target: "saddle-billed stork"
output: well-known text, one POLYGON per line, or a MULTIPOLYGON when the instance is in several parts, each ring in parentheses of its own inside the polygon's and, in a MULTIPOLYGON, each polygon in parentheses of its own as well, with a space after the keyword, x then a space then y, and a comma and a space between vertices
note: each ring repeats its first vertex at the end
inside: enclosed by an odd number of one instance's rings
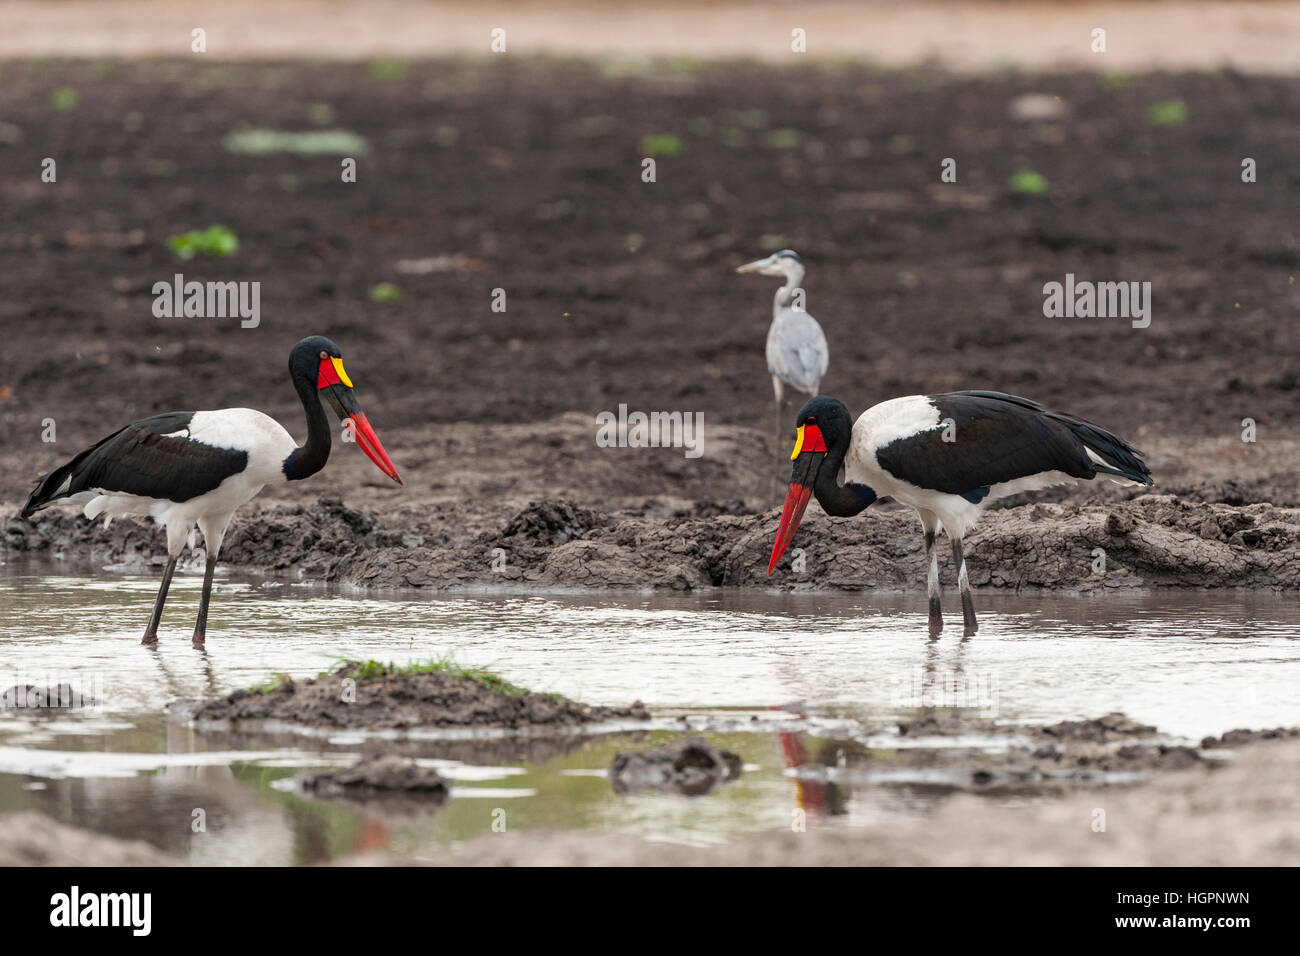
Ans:
POLYGON ((204 645, 209 602, 218 552, 233 513, 271 483, 304 479, 324 468, 331 449, 331 429, 321 403, 326 400, 350 427, 357 444, 385 474, 401 485, 402 480, 358 404, 336 344, 322 336, 311 336, 297 343, 289 355, 289 371, 306 413, 308 438, 300 447, 278 422, 259 411, 245 408, 162 413, 133 423, 108 436, 40 479, 20 514, 25 518, 55 502, 84 503, 85 516, 147 515, 166 527, 169 557, 143 643, 154 644, 175 565, 195 524, 204 536, 206 555, 205 577, 192 643, 204 645))
POLYGON ((961 542, 988 503, 1017 493, 1104 475, 1121 484, 1153 485, 1153 480, 1138 451, 1113 434, 1085 420, 1048 410, 1030 400, 994 391, 962 391, 944 394, 903 396, 873 406, 853 422, 845 404, 825 395, 806 402, 798 415, 792 474, 768 568, 769 576, 787 548, 813 495, 827 514, 846 517, 860 513, 879 498, 890 497, 916 509, 923 528, 931 634, 942 630, 937 554, 934 548, 936 530, 941 525, 950 539, 961 595, 966 636, 978 630, 961 542), (843 466, 845 483, 838 481, 843 466))

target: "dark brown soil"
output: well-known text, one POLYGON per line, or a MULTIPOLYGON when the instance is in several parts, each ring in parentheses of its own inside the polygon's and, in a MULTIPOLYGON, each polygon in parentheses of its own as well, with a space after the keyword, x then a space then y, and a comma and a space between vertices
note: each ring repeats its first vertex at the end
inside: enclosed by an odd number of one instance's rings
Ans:
MULTIPOLYGON (((1093 719, 1024 727, 970 718, 925 716, 898 725, 901 737, 941 736, 956 737, 974 733, 1008 738, 1005 750, 924 747, 874 750, 852 741, 828 741, 821 743, 800 771, 800 778, 822 786, 852 783, 855 777, 879 781, 881 773, 903 785, 922 785, 947 791, 958 790, 991 796, 1060 794, 1083 788, 1132 783, 1156 772, 1179 770, 1199 764, 1217 765, 1204 751, 1232 744, 1208 738, 1198 747, 1181 744, 1119 712, 1093 719)), ((1300 733, 1280 730, 1259 734, 1243 730, 1233 741, 1242 744, 1300 733)))
POLYGON ((271 489, 238 516, 221 557, 228 564, 381 587, 920 587, 919 534, 909 513, 877 508, 857 520, 831 521, 810 508, 804 575, 761 573, 775 524, 768 487, 789 468, 770 442, 771 397, 763 356, 772 282, 734 275, 731 267, 779 244, 805 255, 809 304, 832 343, 826 390, 857 410, 898 394, 978 387, 1021 393, 1113 428, 1145 449, 1158 483, 1153 497, 1088 486, 989 514, 967 548, 976 585, 1015 587, 1235 586, 1290 589, 1300 585, 1299 287, 1293 131, 1300 79, 1214 74, 1138 76, 1120 87, 1093 75, 971 77, 851 66, 667 65, 636 77, 609 77, 591 64, 516 58, 412 64, 405 80, 376 80, 363 64, 42 63, 7 65, 0 96, 5 223, 0 229, 0 559, 30 553, 147 565, 162 549, 145 521, 92 530, 70 512, 14 518, 35 477, 125 422, 166 409, 253 405, 302 435, 302 417, 283 367, 289 346, 306 333, 324 332, 340 343, 362 402, 408 482, 397 489, 347 445, 308 483, 271 489), (355 184, 340 183, 338 157, 235 156, 220 141, 237 127, 312 129, 312 103, 370 143, 355 184), (263 324, 253 330, 226 319, 155 319, 150 288, 179 270, 192 279, 262 281, 263 324), (1153 282, 1153 324, 1042 317, 1042 285, 1065 276, 1153 282), (680 449, 598 449, 594 415, 618 408, 705 413, 705 456, 687 460, 680 449), (220 222, 240 235, 236 257, 179 262, 165 245, 170 235, 220 222), (1014 120, 1010 103, 1029 91, 1061 96, 1065 120, 1014 120), (677 135, 681 154, 659 157, 657 183, 639 181, 642 135, 677 135), (1043 196, 1017 195, 1006 184, 1018 169, 1036 169, 1053 184, 1043 196), (1175 99, 1188 104, 1186 125, 1152 126, 1147 107, 1175 99), (402 302, 370 302, 366 291, 383 280, 402 286, 402 302), (52 110, 49 94, 64 85, 80 91, 76 110, 52 110), (59 160, 57 185, 30 174, 47 155, 59 160), (958 159, 958 184, 939 184, 940 160, 958 159), (1240 182, 1241 154, 1258 161, 1259 182, 1240 182), (507 312, 489 310, 494 288, 507 290, 507 312), (1256 421, 1258 442, 1240 441, 1245 417, 1256 421), (1107 574, 1091 571, 1096 547, 1107 552, 1107 574), (45 418, 57 422, 57 442, 40 441, 45 418))
POLYGON ((610 767, 609 778, 615 791, 621 793, 637 793, 649 791, 674 792, 693 797, 708 794, 721 784, 739 778, 743 767, 743 759, 732 752, 715 748, 702 738, 686 737, 646 752, 624 751, 617 754, 610 767))
POLYGON ((305 775, 298 779, 299 787, 305 791, 319 796, 358 799, 386 796, 413 798, 429 803, 440 803, 449 797, 450 785, 432 768, 418 765, 414 760, 393 755, 367 757, 350 768, 305 775))
POLYGON ((499 727, 512 728, 574 726, 616 719, 649 719, 649 714, 639 701, 628 708, 612 708, 582 704, 565 698, 543 694, 506 692, 482 680, 445 672, 405 673, 387 671, 376 676, 360 676, 356 664, 344 663, 329 674, 303 681, 284 680, 272 690, 239 690, 221 698, 201 702, 187 711, 198 724, 228 723, 237 728, 241 721, 274 721, 306 726, 364 729, 401 729, 421 727, 499 727))

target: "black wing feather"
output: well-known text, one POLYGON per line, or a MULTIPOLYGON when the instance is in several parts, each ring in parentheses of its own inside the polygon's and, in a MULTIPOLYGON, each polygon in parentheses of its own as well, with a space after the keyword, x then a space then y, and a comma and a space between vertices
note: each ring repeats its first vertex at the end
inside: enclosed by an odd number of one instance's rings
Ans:
POLYGON ((169 412, 135 422, 106 437, 41 479, 22 510, 24 518, 57 500, 91 490, 111 491, 180 502, 186 501, 215 489, 223 480, 247 467, 248 455, 245 451, 212 446, 174 433, 188 428, 194 412, 169 412))
POLYGON ((996 484, 1049 471, 1058 471, 1077 478, 1090 479, 1103 472, 1147 484, 1153 483, 1146 465, 1139 459, 1141 453, 1116 436, 1085 420, 1049 411, 1031 400, 992 391, 965 391, 929 396, 939 410, 941 420, 951 419, 955 425, 955 441, 944 442, 942 428, 892 442, 876 451, 877 462, 889 473, 916 486, 964 496, 996 484), (1089 447, 1113 467, 1098 466, 1086 453, 1089 447))

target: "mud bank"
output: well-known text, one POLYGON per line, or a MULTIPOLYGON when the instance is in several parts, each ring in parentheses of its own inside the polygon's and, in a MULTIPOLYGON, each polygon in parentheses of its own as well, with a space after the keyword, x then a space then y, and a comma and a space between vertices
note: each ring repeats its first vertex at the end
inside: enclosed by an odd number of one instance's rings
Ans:
POLYGON ((415 760, 392 755, 366 757, 355 765, 345 769, 304 775, 297 780, 300 790, 322 797, 339 797, 356 800, 397 797, 409 802, 417 801, 436 805, 446 800, 450 793, 450 786, 434 768, 419 765, 415 760))
POLYGON ((272 721, 312 727, 358 729, 402 729, 414 727, 487 727, 572 726, 614 719, 649 719, 649 714, 639 702, 628 708, 611 708, 583 704, 557 696, 525 692, 488 675, 439 671, 395 671, 387 668, 346 662, 328 674, 304 681, 283 680, 272 689, 239 690, 183 709, 199 725, 222 724, 237 729, 242 721, 272 721))
MULTIPOLYGON (((1094 719, 1031 727, 999 726, 967 720, 921 718, 896 727, 900 737, 950 736, 980 731, 1006 735, 1007 751, 986 753, 981 766, 962 748, 854 748, 850 742, 829 742, 821 752, 808 755, 792 778, 810 818, 806 833, 780 829, 739 834, 720 846, 701 848, 653 842, 608 832, 528 830, 480 837, 451 848, 422 847, 416 858, 381 851, 343 859, 339 865, 1010 865, 1293 865, 1300 850, 1300 820, 1292 810, 1300 779, 1300 728, 1232 731, 1190 747, 1166 740, 1156 729, 1116 713, 1094 719), (893 819, 888 827, 814 826, 813 815, 836 813, 836 793, 851 790, 884 767, 900 786, 950 790, 931 814, 893 819), (1026 758, 1038 762, 1038 778, 1029 786, 1004 786, 1007 768, 1026 758), (1043 769, 1052 762, 1070 763, 1055 783, 1045 782, 1043 769), (993 766, 1003 767, 1001 781, 984 772, 993 766), (955 772, 945 778, 932 772, 940 764, 955 772), (1123 773, 1098 773, 1105 765, 1123 773)), ((447 806, 442 778, 418 760, 419 746, 371 742, 356 766, 319 775, 303 791, 397 814, 428 816, 447 806)), ((150 847, 65 826, 37 813, 0 815, 0 865, 152 865, 182 862, 150 847)), ((688 735, 645 754, 661 765, 700 752, 688 735)), ((480 752, 483 742, 451 744, 473 747, 479 759, 501 760, 500 752, 480 752)), ((739 759, 718 754, 723 764, 735 766, 739 759)))
MULTIPOLYGON (((614 834, 589 835, 578 841, 563 833, 533 831, 480 837, 460 845, 436 861, 438 865, 695 865, 832 866, 836 865, 1139 866, 1294 865, 1300 849, 1300 818, 1295 815, 1293 795, 1300 784, 1300 740, 1256 744, 1239 750, 1231 761, 1193 766, 1132 787, 1118 787, 1013 807, 971 795, 955 795, 931 815, 872 829, 843 828, 753 833, 719 846, 705 848, 667 845, 614 834)), ((418 862, 392 855, 367 855, 348 861, 358 866, 418 862)))
MULTIPOLYGON (((366 587, 447 590, 536 588, 692 590, 719 586, 787 589, 919 589, 925 579, 919 527, 911 510, 887 503, 853 519, 832 519, 811 508, 787 556, 770 578, 765 571, 779 512, 750 513, 744 505, 700 502, 671 509, 669 514, 602 510, 553 499, 536 501, 472 534, 451 506, 416 515, 392 511, 382 515, 323 498, 311 506, 252 506, 237 514, 220 557, 228 567, 366 587), (790 566, 801 554, 802 571, 790 566)), ((1115 588, 1224 587, 1286 590, 1300 587, 1300 510, 1265 503, 1233 505, 1153 494, 1107 502, 1040 502, 990 511, 966 541, 970 575, 975 587, 1068 589, 1086 592, 1115 588)), ((30 522, 11 516, 2 523, 5 555, 90 555, 98 563, 146 573, 161 563, 159 533, 146 519, 118 519, 107 529, 69 512, 51 510, 30 522)), ((945 561, 940 570, 946 582, 953 576, 945 561)))
MULTIPOLYGON (((979 735, 980 746, 882 748, 876 734, 866 740, 823 741, 794 773, 797 779, 822 786, 851 786, 855 784, 891 782, 988 795, 1029 796, 1059 795, 1081 789, 1133 783, 1154 774, 1221 762, 1227 745, 1209 737, 1198 746, 1178 740, 1118 712, 1093 719, 1027 727, 968 718, 926 716, 897 726, 899 738, 958 738, 979 735), (1005 739, 1005 746, 991 748, 987 742, 1005 739)), ((1261 732, 1235 731, 1224 737, 1244 744, 1300 734, 1300 730, 1278 730, 1261 732)))
POLYGON ((701 738, 687 737, 645 752, 624 751, 617 754, 610 767, 609 780, 617 793, 640 793, 650 791, 671 792, 691 796, 707 795, 721 784, 738 778, 742 774, 743 760, 738 754, 716 748, 701 738))

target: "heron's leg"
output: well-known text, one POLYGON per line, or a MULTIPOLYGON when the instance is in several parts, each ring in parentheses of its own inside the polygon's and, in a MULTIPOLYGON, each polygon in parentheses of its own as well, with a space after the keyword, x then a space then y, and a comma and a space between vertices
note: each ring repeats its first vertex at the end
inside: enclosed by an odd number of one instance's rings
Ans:
POLYGON ((978 628, 973 605, 973 600, 966 565, 963 554, 961 538, 952 538, 952 550, 954 565, 957 570, 959 587, 961 595, 964 623, 964 636, 970 636, 975 634, 978 628))
MULTIPOLYGON (((783 384, 778 377, 774 376, 772 378, 776 407, 774 442, 779 457, 781 453, 781 439, 783 411, 783 384)), ((773 502, 781 502, 779 477, 773 472, 770 487, 770 497, 773 502)))
POLYGON ((924 530, 924 548, 927 567, 927 588, 929 612, 929 628, 931 636, 937 636, 943 629, 941 606, 941 592, 939 576, 938 555, 935 547, 936 529, 927 526, 924 530))
POLYGON ((169 558, 164 570, 160 586, 153 611, 147 628, 142 640, 142 644, 151 645, 157 643, 157 633, 163 609, 178 558, 177 554, 172 554, 169 558))

